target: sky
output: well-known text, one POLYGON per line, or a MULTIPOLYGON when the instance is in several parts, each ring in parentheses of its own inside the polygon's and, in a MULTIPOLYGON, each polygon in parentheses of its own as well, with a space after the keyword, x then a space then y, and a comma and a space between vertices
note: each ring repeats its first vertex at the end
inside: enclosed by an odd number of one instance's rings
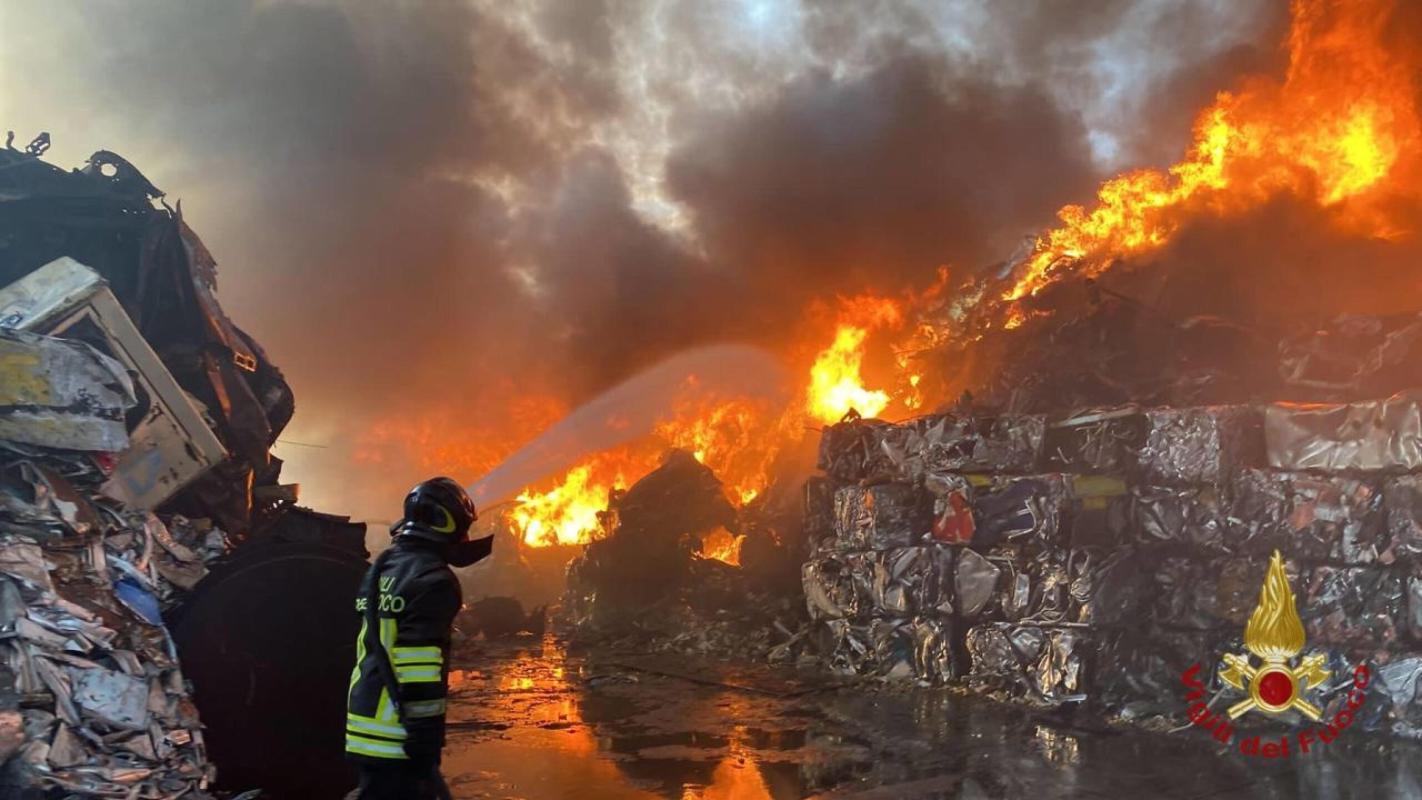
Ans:
POLYGON ((307 505, 384 520, 407 486, 435 467, 472 482, 491 460, 589 397, 670 354, 701 344, 738 341, 775 347, 792 335, 806 308, 844 294, 925 283, 940 265, 973 270, 1003 258, 1066 203, 1087 200, 1099 179, 1129 167, 1165 164, 1180 156, 1196 111, 1243 73, 1278 71, 1286 5, 1258 0, 1034 2, 806 2, 802 0, 332 3, 313 0, 0 2, 0 130, 15 130, 17 143, 48 130, 52 163, 78 167, 92 150, 111 149, 132 161, 181 208, 219 262, 219 296, 230 316, 259 341, 294 386, 298 413, 277 449, 307 505))

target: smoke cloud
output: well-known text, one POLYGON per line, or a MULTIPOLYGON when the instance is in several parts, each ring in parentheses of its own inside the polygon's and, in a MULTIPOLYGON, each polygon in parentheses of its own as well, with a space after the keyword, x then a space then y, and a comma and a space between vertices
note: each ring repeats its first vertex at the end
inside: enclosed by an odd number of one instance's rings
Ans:
POLYGON ((68 167, 101 147, 127 156, 182 207, 220 262, 220 294, 231 316, 258 339, 293 382, 299 407, 288 439, 323 446, 279 448, 308 503, 379 519, 425 471, 448 471, 469 482, 569 409, 649 364, 688 347, 730 340, 778 348, 792 335, 806 305, 842 293, 926 283, 940 264, 968 270, 999 260, 1064 203, 1084 199, 1111 170, 1178 156, 1196 106, 1244 72, 1276 69, 1282 4, 1260 2, 1132 3, 830 3, 759 0, 735 2, 423 2, 352 4, 280 0, 167 2, 139 1, 0 6, 0 128, 55 135, 51 159, 68 167))

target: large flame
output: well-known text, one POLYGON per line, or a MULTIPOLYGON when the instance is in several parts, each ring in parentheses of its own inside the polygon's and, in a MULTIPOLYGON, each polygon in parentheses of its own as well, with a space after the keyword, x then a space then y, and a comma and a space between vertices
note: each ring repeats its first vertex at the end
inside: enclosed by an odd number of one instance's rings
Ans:
POLYGON ((1296 655, 1305 646, 1305 633, 1295 605, 1295 601, 1279 550, 1274 550, 1261 592, 1260 599, 1247 624, 1245 634, 1245 646, 1257 656, 1266 660, 1285 660, 1296 655))
POLYGON ((903 309, 892 299, 871 295, 864 295, 856 298, 841 299, 841 318, 830 346, 819 352, 810 371, 810 381, 806 393, 806 410, 813 419, 829 423, 837 422, 852 410, 867 418, 877 416, 889 405, 891 398, 887 391, 864 387, 862 375, 865 341, 873 329, 902 323, 903 309))
MULTIPOLYGON (((1279 192, 1288 192, 1330 209, 1341 226, 1362 227, 1372 235, 1397 236, 1405 229, 1383 211, 1385 179, 1396 171, 1403 151, 1414 152, 1422 137, 1415 105, 1418 63, 1384 45, 1394 2, 1294 0, 1289 45, 1289 66, 1282 82, 1257 78, 1233 92, 1224 92, 1196 120, 1193 142, 1183 160, 1165 171, 1147 169, 1126 173, 1101 185, 1094 206, 1067 206, 1059 213, 1062 225, 1042 235, 1004 297, 1009 302, 1033 294, 1064 274, 1096 275, 1110 267, 1112 257, 1144 253, 1167 242, 1190 213, 1235 213, 1258 205, 1279 192)), ((1003 321, 1009 328, 1022 321, 1021 312, 1009 312, 1003 321)))
MULTIPOLYGON (((903 374, 902 387, 891 391, 865 387, 862 373, 870 331, 898 328, 906 317, 902 301, 867 294, 839 299, 833 341, 816 355, 807 375, 803 409, 763 398, 708 396, 694 375, 687 380, 666 418, 656 425, 653 441, 641 442, 590 458, 554 482, 522 493, 509 517, 523 541, 532 546, 588 543, 603 534, 598 515, 612 491, 624 487, 655 467, 667 448, 684 449, 712 470, 724 482, 729 500, 738 506, 756 500, 770 484, 775 461, 783 449, 803 438, 806 413, 815 421, 836 422, 852 409, 866 416, 879 415, 897 399, 906 412, 922 404, 918 376, 903 374)), ((740 537, 709 535, 703 542, 701 555, 738 565, 740 537)))
MULTIPOLYGON (((603 535, 599 512, 606 509, 611 492, 625 488, 658 465, 668 447, 686 450, 707 466, 724 482, 728 500, 739 506, 758 497, 770 482, 772 462, 782 447, 799 439, 800 429, 770 401, 740 397, 722 398, 701 396, 697 379, 688 379, 681 398, 665 419, 656 425, 654 438, 590 457, 552 483, 522 492, 508 517, 524 543, 535 547, 559 544, 585 544, 603 535)), ((703 543, 703 555, 735 564, 738 560, 739 540, 714 547, 708 552, 703 543)))

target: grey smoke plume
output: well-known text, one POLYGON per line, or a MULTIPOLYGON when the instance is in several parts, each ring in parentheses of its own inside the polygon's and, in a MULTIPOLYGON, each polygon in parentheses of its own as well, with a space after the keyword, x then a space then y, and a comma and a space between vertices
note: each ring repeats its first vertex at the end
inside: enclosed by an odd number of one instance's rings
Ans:
POLYGON ((175 197, 220 261, 223 303, 287 371, 299 398, 292 438, 330 447, 284 450, 309 502, 375 515, 434 464, 394 452, 377 469, 352 468, 350 455, 376 423, 404 419, 477 419, 443 434, 477 439, 509 421, 509 397, 533 391, 574 406, 645 366, 688 347, 732 340, 775 348, 792 333, 806 302, 844 292, 925 282, 940 263, 969 269, 1002 257, 1064 203, 1086 198, 1102 175, 1123 165, 1174 158, 1185 139, 1193 106, 1245 70, 1272 69, 1283 4, 1262 2, 1131 3, 826 3, 790 0, 599 2, 419 2, 358 4, 311 1, 139 1, 0 6, 0 128, 55 134, 54 159, 73 164, 100 147, 125 154, 175 197))

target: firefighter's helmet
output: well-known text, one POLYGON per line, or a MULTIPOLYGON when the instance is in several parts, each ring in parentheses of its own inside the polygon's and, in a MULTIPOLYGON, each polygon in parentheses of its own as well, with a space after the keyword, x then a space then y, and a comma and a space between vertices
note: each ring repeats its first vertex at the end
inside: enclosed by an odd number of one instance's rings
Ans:
POLYGON ((404 516, 399 527, 400 533, 438 541, 455 542, 468 541, 471 525, 477 518, 475 506, 467 493, 460 484, 448 477, 436 477, 417 484, 407 495, 404 502, 404 516))

